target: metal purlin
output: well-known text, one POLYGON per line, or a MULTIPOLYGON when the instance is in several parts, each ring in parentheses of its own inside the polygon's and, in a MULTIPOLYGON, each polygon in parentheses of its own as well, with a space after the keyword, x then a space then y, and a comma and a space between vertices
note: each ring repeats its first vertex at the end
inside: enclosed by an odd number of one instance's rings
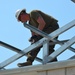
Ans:
POLYGON ((68 40, 66 40, 60 41, 55 39, 55 37, 56 37, 66 31, 75 26, 75 20, 72 21, 64 26, 60 28, 49 34, 49 35, 38 29, 28 24, 24 23, 24 26, 29 29, 39 34, 40 36, 41 34, 44 38, 40 40, 32 45, 31 45, 25 49, 23 50, 21 50, 17 48, 5 43, 1 41, 0 42, 0 46, 2 46, 14 51, 18 53, 18 54, 15 55, 6 60, 1 63, 0 64, 0 69, 1 69, 15 61, 23 56, 26 56, 27 53, 35 48, 39 47, 39 46, 43 45, 43 59, 36 57, 36 60, 42 63, 42 64, 46 64, 46 63, 51 61, 52 60, 67 49, 71 50, 71 51, 75 52, 75 49, 70 46, 73 45, 75 42, 75 36, 68 40), (49 44, 58 44, 62 46, 59 48, 51 54, 49 56, 48 53, 48 48, 49 44), (49 43, 49 40, 52 40, 53 42, 54 43, 49 43))

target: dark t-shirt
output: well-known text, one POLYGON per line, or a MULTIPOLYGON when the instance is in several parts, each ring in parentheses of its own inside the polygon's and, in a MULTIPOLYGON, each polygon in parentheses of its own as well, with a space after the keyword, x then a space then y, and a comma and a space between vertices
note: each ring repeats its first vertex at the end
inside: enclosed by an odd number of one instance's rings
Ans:
POLYGON ((43 30, 43 31, 49 27, 52 27, 52 23, 55 22, 57 23, 59 21, 57 20, 51 16, 46 14, 41 11, 37 10, 34 10, 29 13, 31 18, 30 19, 29 24, 35 27, 38 27, 39 23, 38 25, 37 19, 39 16, 43 18, 46 24, 43 30))

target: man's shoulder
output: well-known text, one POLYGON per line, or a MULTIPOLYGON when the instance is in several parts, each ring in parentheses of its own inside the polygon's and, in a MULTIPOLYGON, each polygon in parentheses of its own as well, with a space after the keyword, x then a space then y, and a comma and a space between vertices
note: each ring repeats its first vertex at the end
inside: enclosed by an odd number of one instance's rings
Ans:
POLYGON ((35 17, 39 15, 39 10, 32 10, 30 13, 31 18, 33 15, 35 17))
POLYGON ((39 10, 33 10, 29 13, 35 13, 41 11, 39 10))

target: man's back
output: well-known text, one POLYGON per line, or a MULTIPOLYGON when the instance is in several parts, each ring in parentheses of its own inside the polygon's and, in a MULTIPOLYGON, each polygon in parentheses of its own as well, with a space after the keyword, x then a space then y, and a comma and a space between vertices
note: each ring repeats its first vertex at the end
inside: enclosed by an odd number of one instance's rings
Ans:
POLYGON ((30 15, 31 19, 29 23, 30 24, 36 27, 38 27, 38 25, 37 20, 39 16, 43 18, 46 24, 44 28, 44 30, 51 26, 53 22, 58 22, 58 20, 57 20, 51 16, 46 14, 46 13, 41 12, 43 11, 38 10, 34 10, 30 12, 30 15))

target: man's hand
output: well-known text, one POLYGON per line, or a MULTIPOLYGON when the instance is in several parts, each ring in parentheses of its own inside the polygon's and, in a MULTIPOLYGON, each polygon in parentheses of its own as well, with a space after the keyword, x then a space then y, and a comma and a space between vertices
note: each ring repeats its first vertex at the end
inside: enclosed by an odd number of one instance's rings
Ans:
POLYGON ((38 35, 36 35, 32 36, 29 40, 29 42, 34 43, 36 42, 37 36, 38 35))

